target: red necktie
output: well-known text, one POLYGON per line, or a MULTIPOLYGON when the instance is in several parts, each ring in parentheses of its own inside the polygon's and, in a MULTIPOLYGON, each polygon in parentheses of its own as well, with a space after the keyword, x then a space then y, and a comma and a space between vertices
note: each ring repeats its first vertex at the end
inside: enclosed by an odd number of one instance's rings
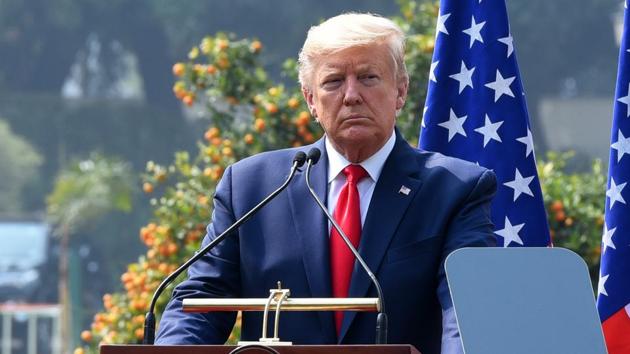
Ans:
MULTIPOLYGON (((356 249, 359 247, 361 228, 360 200, 358 191, 357 184, 362 178, 367 176, 367 172, 359 165, 349 165, 342 170, 346 178, 346 183, 343 187, 339 195, 333 216, 356 249)), ((334 297, 347 297, 355 259, 353 255, 337 231, 333 227, 331 231, 330 246, 332 281, 332 291, 334 297)), ((337 333, 339 336, 344 312, 338 311, 335 314, 335 322, 337 333)))

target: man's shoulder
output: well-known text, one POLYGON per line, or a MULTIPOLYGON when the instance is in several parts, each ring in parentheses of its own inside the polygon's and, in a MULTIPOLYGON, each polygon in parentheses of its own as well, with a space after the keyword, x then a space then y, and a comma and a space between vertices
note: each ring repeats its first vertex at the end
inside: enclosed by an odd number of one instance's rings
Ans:
POLYGON ((430 176, 437 177, 442 177, 446 175, 454 176, 463 181, 476 180, 482 176, 487 175, 494 179, 494 173, 490 170, 478 164, 458 158, 448 156, 441 153, 424 150, 417 148, 413 148, 416 159, 421 168, 421 173, 425 178, 430 176))
POLYGON ((284 175, 288 172, 292 165, 293 158, 298 151, 303 151, 306 153, 313 147, 310 145, 300 147, 274 150, 259 153, 245 158, 231 165, 232 173, 262 173, 275 172, 284 175))

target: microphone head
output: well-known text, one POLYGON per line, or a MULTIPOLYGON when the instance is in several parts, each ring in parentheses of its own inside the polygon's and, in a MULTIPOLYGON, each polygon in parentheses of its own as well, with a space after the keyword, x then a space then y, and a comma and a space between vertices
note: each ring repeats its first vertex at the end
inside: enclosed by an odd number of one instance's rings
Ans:
POLYGON ((314 165, 318 162, 321 156, 321 151, 317 148, 313 148, 308 152, 307 157, 307 161, 311 161, 311 164, 314 165))
POLYGON ((293 159, 293 164, 296 164, 296 167, 300 167, 303 166, 306 161, 307 155, 302 151, 298 151, 295 155, 293 159))

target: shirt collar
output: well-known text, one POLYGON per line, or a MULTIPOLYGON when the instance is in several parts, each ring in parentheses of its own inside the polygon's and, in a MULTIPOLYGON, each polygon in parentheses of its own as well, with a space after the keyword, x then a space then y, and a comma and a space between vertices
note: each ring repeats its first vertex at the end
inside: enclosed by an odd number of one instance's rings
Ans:
MULTIPOLYGON (((360 164, 368 173, 371 179, 375 182, 378 180, 386 160, 394 147, 396 138, 395 136, 395 132, 393 131, 391 136, 381 149, 367 159, 361 162, 360 164)), ((334 148, 326 136, 325 141, 326 151, 329 163, 328 176, 328 183, 332 182, 350 162, 334 148)))

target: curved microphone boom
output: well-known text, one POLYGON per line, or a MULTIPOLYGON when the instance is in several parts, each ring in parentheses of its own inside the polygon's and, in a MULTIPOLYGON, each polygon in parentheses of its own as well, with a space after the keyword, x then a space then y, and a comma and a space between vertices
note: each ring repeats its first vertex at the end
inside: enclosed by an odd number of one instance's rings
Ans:
POLYGON ((287 187, 294 176, 296 171, 305 163, 306 155, 304 152, 300 151, 295 154, 292 162, 292 166, 289 175, 283 184, 265 198, 222 233, 192 257, 164 279, 153 295, 149 310, 145 317, 143 344, 154 344, 155 336, 155 316, 154 311, 157 300, 165 288, 183 271, 213 248, 252 216, 287 187))
POLYGON ((317 163, 321 156, 321 151, 317 148, 312 148, 307 155, 306 160, 307 167, 306 168, 305 178, 307 187, 310 193, 333 226, 342 238, 345 243, 370 278, 377 291, 380 304, 380 311, 377 316, 376 335, 375 344, 387 344, 387 316, 385 310, 384 298, 382 292, 381 286, 373 273, 360 255, 356 248, 352 244, 342 229, 330 214, 327 208, 319 198, 313 189, 310 182, 310 173, 311 167, 317 163))

